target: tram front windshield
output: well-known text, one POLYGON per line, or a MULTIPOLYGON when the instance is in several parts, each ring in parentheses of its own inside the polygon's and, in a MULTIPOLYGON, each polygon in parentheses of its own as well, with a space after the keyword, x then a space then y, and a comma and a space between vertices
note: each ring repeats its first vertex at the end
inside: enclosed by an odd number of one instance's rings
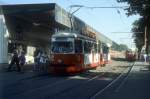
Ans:
POLYGON ((69 41, 55 41, 53 42, 52 43, 52 53, 69 53, 73 52, 73 42, 69 41))

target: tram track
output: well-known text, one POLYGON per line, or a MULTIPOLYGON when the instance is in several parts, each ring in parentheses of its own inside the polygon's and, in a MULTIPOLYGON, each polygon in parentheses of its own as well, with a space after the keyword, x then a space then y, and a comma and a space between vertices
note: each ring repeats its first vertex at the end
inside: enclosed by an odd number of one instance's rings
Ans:
POLYGON ((129 67, 125 69, 119 76, 115 78, 113 81, 110 82, 110 83, 106 85, 104 88, 96 92, 96 93, 90 97, 89 99, 96 99, 97 96, 101 95, 103 92, 106 91, 108 88, 112 87, 115 84, 117 83, 117 81, 119 81, 120 79, 123 79, 121 80, 121 83, 119 83, 119 85, 116 87, 115 92, 118 92, 125 82, 127 80, 128 76, 132 69, 135 64, 135 62, 132 64, 130 68, 129 67), (125 72, 127 70, 127 72, 125 72), (122 78, 123 77, 123 78, 122 78))
POLYGON ((120 84, 116 89, 115 92, 119 92, 120 88, 121 88, 128 78, 129 77, 129 73, 130 73, 132 69, 135 64, 135 61, 129 70, 126 74, 126 75, 120 84))
MULTIPOLYGON (((59 92, 54 94, 50 94, 54 96, 53 97, 58 95, 61 94, 62 94, 71 90, 72 89, 77 88, 75 87, 79 87, 85 84, 89 83, 94 80, 100 77, 104 76, 105 73, 101 73, 100 75, 97 75, 91 78, 84 82, 76 84, 76 85, 70 87, 59 92)), ((49 99, 50 96, 47 97, 43 99, 49 99)))
POLYGON ((63 90, 57 93, 53 94, 52 94, 46 98, 43 99, 48 99, 53 96, 54 99, 56 95, 56 97, 61 94, 66 93, 71 90, 77 87, 80 87, 85 86, 89 83, 99 78, 101 78, 107 75, 106 72, 104 72, 99 75, 97 75, 91 78, 85 82, 84 82, 77 84, 76 85, 69 88, 63 90))
POLYGON ((69 97, 68 99, 70 98, 75 99, 86 99, 90 97, 92 92, 91 93, 92 89, 94 91, 99 89, 97 88, 104 88, 102 87, 106 86, 107 83, 111 81, 103 80, 104 77, 108 78, 107 77, 109 78, 111 76, 106 74, 108 73, 104 73, 104 75, 100 76, 100 80, 97 76, 96 79, 91 80, 89 83, 86 83, 86 82, 82 84, 74 86, 75 87, 62 91, 64 92, 60 92, 54 95, 50 95, 49 97, 43 99, 50 99, 52 97, 53 97, 52 99, 59 99, 61 97, 65 98, 69 97), (81 93, 83 94, 80 94, 81 93))
MULTIPOLYGON (((77 84, 75 84, 75 80, 73 84, 74 84, 72 87, 72 84, 69 88, 68 86, 67 89, 63 89, 62 91, 54 93, 52 93, 56 91, 56 90, 51 93, 47 92, 43 93, 45 94, 41 96, 44 97, 42 96, 57 95, 55 96, 60 95, 58 94, 66 92, 78 86, 80 86, 84 84, 89 83, 93 80, 98 78, 99 77, 104 75, 104 73, 102 73, 102 74, 91 77, 91 76, 92 75, 87 75, 90 76, 91 78, 84 82, 77 82, 77 84)), ((44 86, 36 88, 37 89, 30 90, 26 92, 22 93, 23 94, 29 94, 35 92, 33 91, 40 92, 41 92, 41 89, 44 89, 45 91, 45 88, 53 89, 55 87, 56 89, 57 86, 64 85, 64 83, 68 83, 71 82, 72 79, 72 81, 76 79, 74 77, 76 76, 69 78, 68 78, 64 80, 51 84, 44 86)), ((36 98, 39 99, 37 98, 42 99, 37 96, 32 96, 32 98, 36 98)), ((45 97, 44 99, 46 99, 45 97)))

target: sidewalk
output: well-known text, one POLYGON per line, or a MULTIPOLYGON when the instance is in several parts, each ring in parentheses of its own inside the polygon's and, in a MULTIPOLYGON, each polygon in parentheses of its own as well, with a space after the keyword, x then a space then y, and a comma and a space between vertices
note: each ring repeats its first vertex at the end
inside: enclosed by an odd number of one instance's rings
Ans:
MULTIPOLYGON (((33 65, 35 64, 26 64, 20 68, 23 70, 21 71, 26 72, 32 72, 33 70, 33 65)), ((0 71, 6 71, 9 65, 10 64, 0 64, 0 71)), ((17 67, 14 65, 12 67, 12 71, 15 71, 17 67)))
POLYGON ((18 72, 17 73, 16 68, 15 64, 12 68, 12 71, 8 72, 7 73, 8 64, 0 64, 0 76, 1 78, 5 78, 10 79, 8 78, 12 79, 11 78, 15 79, 19 79, 30 78, 31 77, 32 78, 33 77, 40 76, 48 74, 47 72, 41 71, 33 71, 33 65, 35 64, 30 64, 24 65, 21 71, 22 72, 18 72))
MULTIPOLYGON (((22 71, 31 71, 32 69, 33 64, 28 64, 24 65, 22 69, 24 70, 22 71)), ((9 65, 10 64, 4 63, 6 64, 0 64, 0 71, 6 71, 9 65)), ((13 72, 16 68, 16 66, 14 64, 12 67, 13 72)))

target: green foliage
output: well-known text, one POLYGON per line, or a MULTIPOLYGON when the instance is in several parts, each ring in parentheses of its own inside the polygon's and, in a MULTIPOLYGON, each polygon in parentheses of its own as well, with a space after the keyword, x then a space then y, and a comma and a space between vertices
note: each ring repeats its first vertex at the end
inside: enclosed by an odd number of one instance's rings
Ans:
POLYGON ((138 14, 142 16, 149 15, 150 8, 149 10, 150 6, 150 0, 117 0, 117 2, 122 3, 126 2, 129 6, 129 7, 124 10, 127 10, 127 15, 129 15, 138 14))
POLYGON ((133 24, 132 31, 134 34, 133 34, 135 45, 136 43, 136 46, 139 50, 139 52, 144 44, 144 28, 145 28, 144 20, 145 19, 141 18, 140 19, 135 21, 133 24), (142 31, 143 33, 137 33, 137 32, 141 31, 140 32, 142 31))
POLYGON ((137 20, 133 23, 132 32, 134 32, 133 37, 135 38, 134 40, 138 49, 141 50, 141 49, 144 44, 144 38, 145 26, 147 26, 147 37, 148 41, 147 42, 147 46, 150 45, 150 0, 117 0, 117 2, 122 3, 126 3, 130 6, 129 7, 124 9, 128 12, 127 13, 128 16, 138 14, 142 17, 138 20, 137 20), (135 32, 144 32, 141 34, 139 34, 135 32))

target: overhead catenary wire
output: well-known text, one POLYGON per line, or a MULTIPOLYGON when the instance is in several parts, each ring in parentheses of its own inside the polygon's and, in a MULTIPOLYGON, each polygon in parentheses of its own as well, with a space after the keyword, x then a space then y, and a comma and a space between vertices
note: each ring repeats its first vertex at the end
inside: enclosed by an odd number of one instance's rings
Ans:
MULTIPOLYGON (((117 12, 117 13, 119 16, 120 20, 125 27, 126 25, 124 21, 123 22, 122 16, 120 10, 121 9, 115 8, 117 12)), ((115 2, 111 3, 114 8, 116 6, 113 6, 117 4, 114 3, 115 2)), ((112 0, 107 0, 110 1, 112 0)))
MULTIPOLYGON (((70 7, 82 7, 92 9, 99 9, 99 8, 103 9, 101 8, 108 9, 106 8, 111 9, 117 9, 115 8, 120 9, 132 8, 130 7, 135 8, 140 7, 142 6, 92 6, 78 5, 70 5, 70 7)), ((150 6, 150 5, 146 5, 146 6, 150 6)), ((143 7, 144 9, 144 6, 143 7)))
POLYGON ((114 33, 137 33, 138 34, 139 33, 140 34, 144 32, 111 32, 114 33))
POLYGON ((93 9, 104 8, 114 8, 114 9, 118 8, 125 9, 123 8, 128 8, 130 6, 90 6, 78 5, 72 5, 69 7, 81 7, 93 9))

